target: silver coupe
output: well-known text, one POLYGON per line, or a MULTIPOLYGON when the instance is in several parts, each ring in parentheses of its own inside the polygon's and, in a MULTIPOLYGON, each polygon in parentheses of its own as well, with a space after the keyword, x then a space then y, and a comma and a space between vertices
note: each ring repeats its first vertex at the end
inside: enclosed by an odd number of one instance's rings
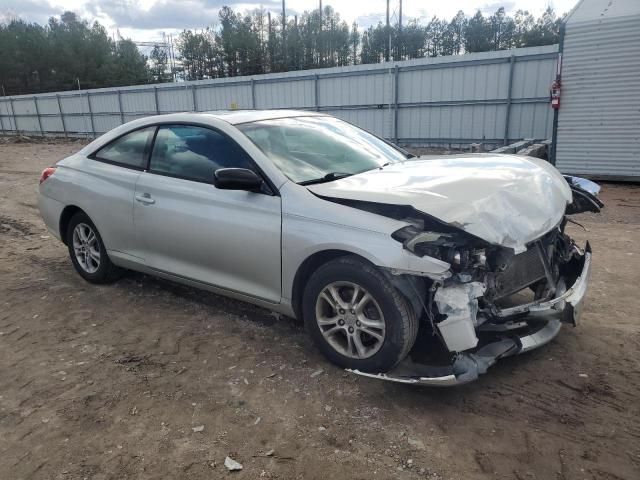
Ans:
POLYGON ((591 263, 590 247, 578 247, 564 231, 570 214, 601 209, 597 185, 583 179, 563 176, 549 162, 524 156, 484 154, 419 157, 342 120, 319 113, 277 110, 186 113, 147 117, 119 126, 43 172, 39 189, 39 207, 47 228, 67 246, 73 266, 84 279, 95 284, 114 281, 126 268, 223 294, 301 319, 320 350, 335 364, 359 374, 401 382, 449 386, 473 380, 499 359, 539 347, 557 336, 563 322, 576 325, 586 291, 591 263))

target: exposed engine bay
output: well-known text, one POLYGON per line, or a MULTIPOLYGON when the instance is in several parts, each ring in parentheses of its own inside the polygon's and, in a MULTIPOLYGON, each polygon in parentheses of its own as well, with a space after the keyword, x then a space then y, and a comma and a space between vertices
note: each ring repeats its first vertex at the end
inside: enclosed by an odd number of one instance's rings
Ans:
POLYGON ((589 244, 581 249, 565 232, 565 226, 571 221, 570 215, 587 211, 599 212, 603 205, 597 196, 600 186, 588 180, 575 177, 565 177, 571 189, 573 198, 559 224, 542 236, 526 245, 526 250, 516 253, 514 249, 490 243, 463 230, 461 226, 448 224, 406 205, 389 205, 350 200, 330 199, 335 202, 401 220, 409 225, 393 233, 392 237, 415 255, 435 258, 451 264, 451 275, 446 279, 418 278, 407 275, 395 275, 394 283, 412 302, 422 320, 418 339, 408 356, 390 372, 360 374, 399 382, 435 385, 452 385, 465 383, 474 379, 500 358, 525 352, 548 343, 559 333, 562 323, 577 324, 590 273, 591 251, 589 244))

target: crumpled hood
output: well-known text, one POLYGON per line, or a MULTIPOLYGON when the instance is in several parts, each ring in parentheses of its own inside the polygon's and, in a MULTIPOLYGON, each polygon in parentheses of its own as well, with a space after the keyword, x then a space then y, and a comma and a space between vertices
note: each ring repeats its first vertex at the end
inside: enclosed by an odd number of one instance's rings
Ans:
POLYGON ((421 157, 330 182, 307 186, 311 191, 319 196, 400 205, 409 205, 420 211, 460 228, 491 243, 514 249, 517 253, 526 250, 526 244, 538 238, 560 223, 568 203, 572 202, 572 194, 569 186, 560 173, 548 162, 536 158, 514 155, 474 154, 439 157, 421 157))

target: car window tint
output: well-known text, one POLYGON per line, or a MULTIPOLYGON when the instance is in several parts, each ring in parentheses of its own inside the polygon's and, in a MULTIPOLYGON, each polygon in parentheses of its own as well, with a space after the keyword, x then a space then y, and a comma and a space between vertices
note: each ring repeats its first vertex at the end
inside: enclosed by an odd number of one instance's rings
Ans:
POLYGON ((97 159, 137 168, 144 168, 146 165, 146 149, 155 127, 150 127, 132 132, 113 141, 98 151, 95 155, 97 159))
POLYGON ((160 126, 153 148, 150 164, 150 171, 193 180, 209 182, 213 181, 215 169, 234 167, 252 169, 252 164, 249 156, 245 151, 229 138, 213 130, 201 127, 175 125, 177 126, 160 126))

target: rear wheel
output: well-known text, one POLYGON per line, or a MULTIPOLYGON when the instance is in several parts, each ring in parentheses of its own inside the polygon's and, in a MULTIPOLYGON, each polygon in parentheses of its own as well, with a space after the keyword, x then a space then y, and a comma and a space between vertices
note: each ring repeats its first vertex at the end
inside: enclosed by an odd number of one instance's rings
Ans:
POLYGON ((107 283, 115 280, 121 275, 121 270, 110 261, 100 234, 90 218, 83 212, 78 212, 71 219, 67 227, 67 240, 69 253, 73 264, 77 272, 86 280, 92 283, 107 283))
POLYGON ((414 344, 418 328, 418 320, 414 311, 397 289, 372 265, 356 257, 346 256, 329 262, 318 269, 310 278, 305 289, 303 301, 303 314, 307 328, 315 342, 328 359, 339 366, 369 372, 384 372, 389 370, 405 357, 414 344))

